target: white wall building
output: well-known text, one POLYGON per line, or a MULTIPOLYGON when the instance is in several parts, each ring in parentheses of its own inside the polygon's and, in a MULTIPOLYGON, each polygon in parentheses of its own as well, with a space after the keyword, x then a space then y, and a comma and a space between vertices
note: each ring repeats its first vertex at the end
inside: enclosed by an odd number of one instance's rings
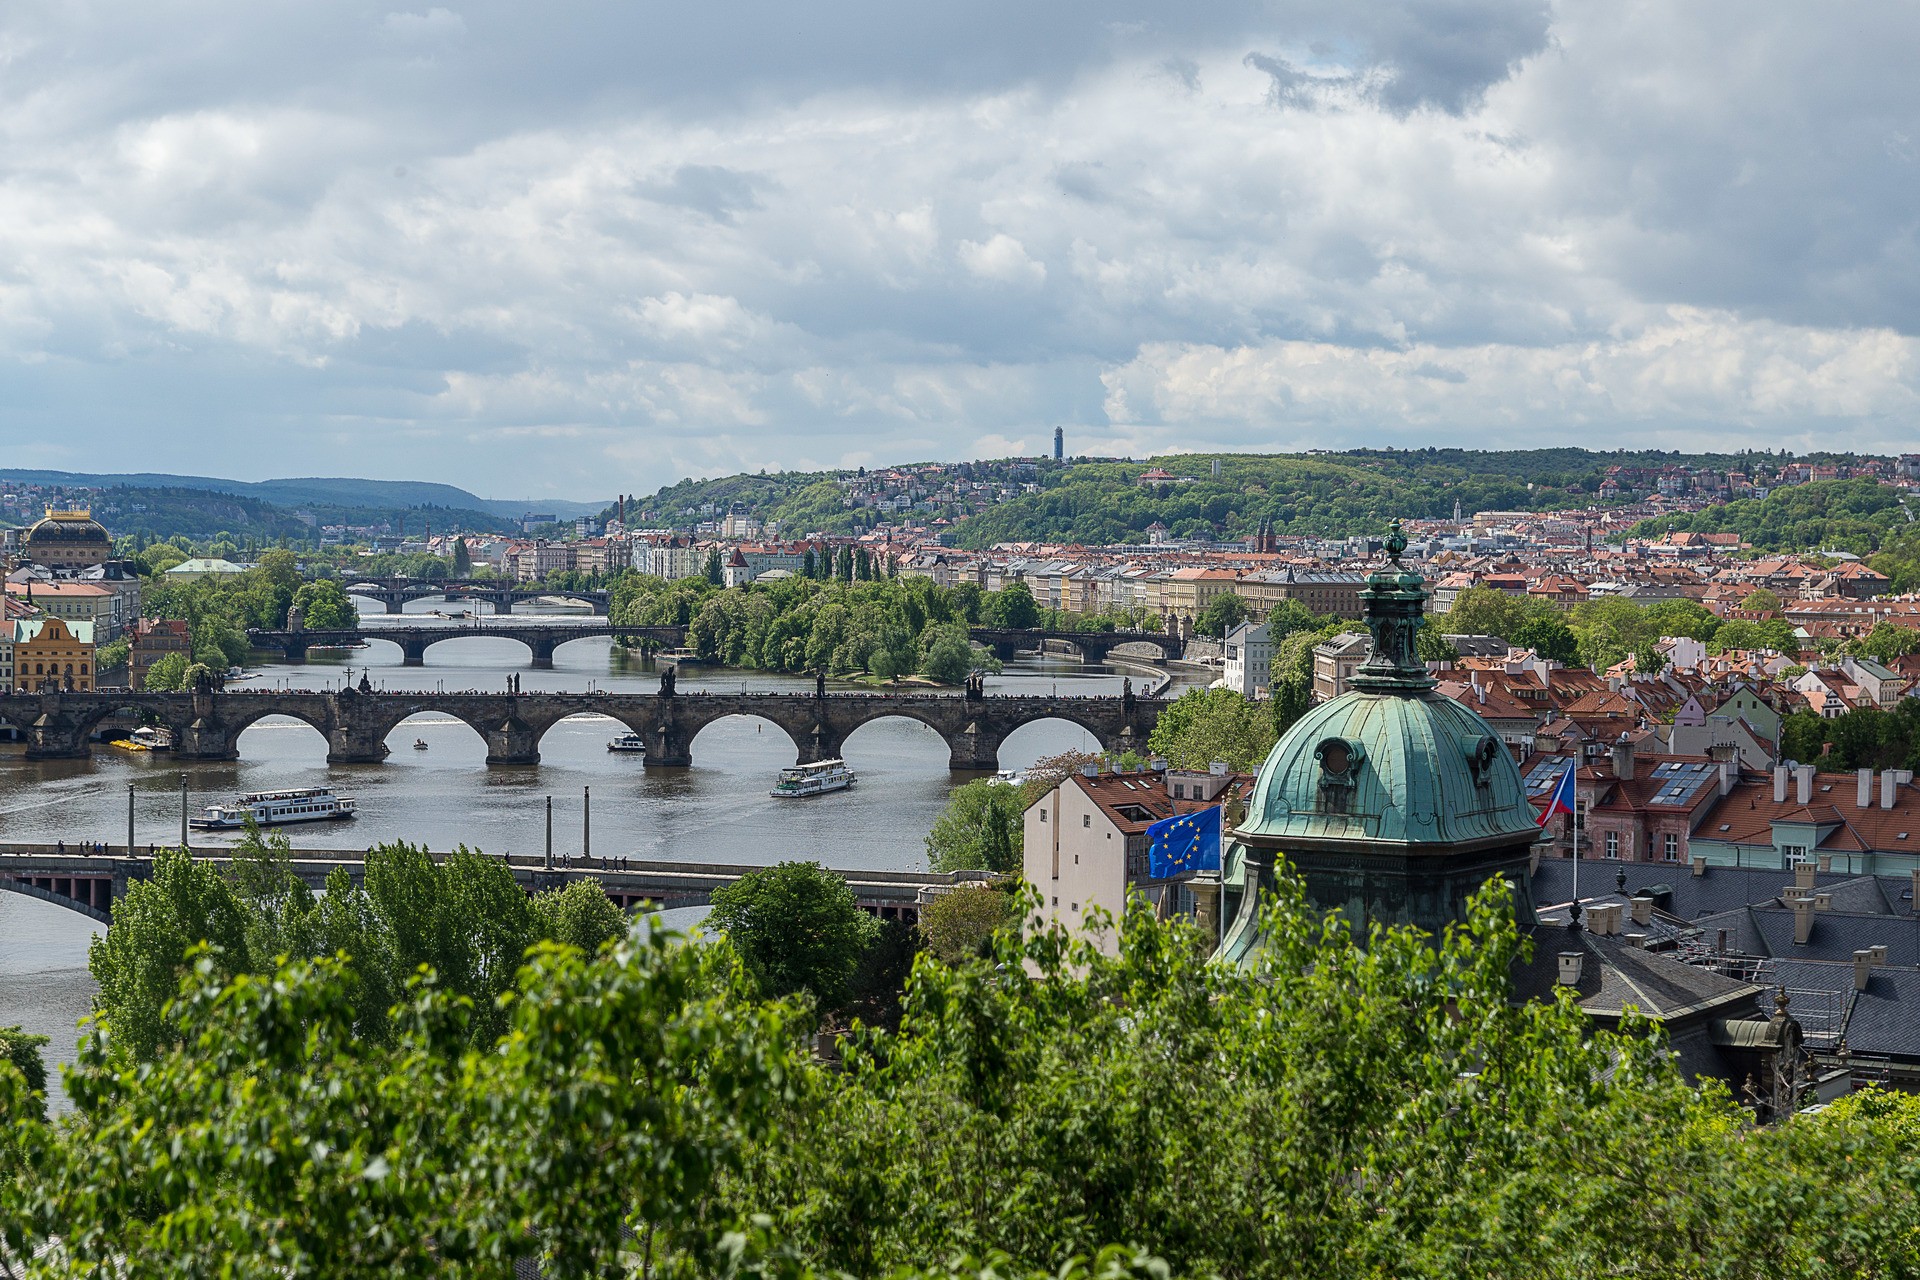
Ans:
POLYGON ((1268 697, 1272 652, 1267 623, 1244 623, 1228 632, 1223 643, 1224 657, 1223 684, 1248 699, 1268 697))

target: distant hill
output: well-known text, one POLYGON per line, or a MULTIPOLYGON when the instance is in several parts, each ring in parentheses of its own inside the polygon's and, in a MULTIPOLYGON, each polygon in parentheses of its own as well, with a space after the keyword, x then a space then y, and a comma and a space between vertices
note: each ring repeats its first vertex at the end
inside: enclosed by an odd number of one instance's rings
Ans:
POLYGON ((513 521, 528 510, 568 518, 600 511, 606 503, 545 499, 485 499, 455 486, 423 481, 391 481, 354 478, 295 478, 248 482, 211 477, 147 473, 81 473, 45 470, 0 469, 0 481, 105 488, 121 486, 141 489, 198 490, 250 498, 277 506, 377 510, 429 507, 476 512, 513 521))

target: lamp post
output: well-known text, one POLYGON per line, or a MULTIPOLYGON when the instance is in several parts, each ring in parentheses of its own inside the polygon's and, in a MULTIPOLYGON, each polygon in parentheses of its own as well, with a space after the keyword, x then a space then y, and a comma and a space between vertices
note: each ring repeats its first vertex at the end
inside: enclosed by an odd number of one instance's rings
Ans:
POLYGON ((127 855, 130 859, 135 854, 135 818, 134 814, 135 796, 134 784, 130 782, 127 787, 127 855))
POLYGON ((582 841, 583 863, 590 858, 590 786, 585 786, 583 790, 583 820, 582 841))
POLYGON ((189 850, 188 797, 188 779, 186 774, 182 772, 180 783, 180 796, 181 800, 180 817, 180 843, 183 851, 189 850))
POLYGON ((553 836, 552 813, 552 798, 549 794, 546 799, 545 869, 551 871, 553 867, 553 836))

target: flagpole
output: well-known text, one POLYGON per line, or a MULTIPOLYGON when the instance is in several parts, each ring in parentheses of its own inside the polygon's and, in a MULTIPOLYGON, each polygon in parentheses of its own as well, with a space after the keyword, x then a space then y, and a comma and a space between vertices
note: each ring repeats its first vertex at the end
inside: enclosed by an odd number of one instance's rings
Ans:
POLYGON ((1577 929, 1580 915, 1580 903, 1578 885, 1578 869, 1580 858, 1580 841, 1582 830, 1578 805, 1577 784, 1578 755, 1568 765, 1573 782, 1570 799, 1573 813, 1570 820, 1573 831, 1572 903, 1570 909, 1570 926, 1577 929))

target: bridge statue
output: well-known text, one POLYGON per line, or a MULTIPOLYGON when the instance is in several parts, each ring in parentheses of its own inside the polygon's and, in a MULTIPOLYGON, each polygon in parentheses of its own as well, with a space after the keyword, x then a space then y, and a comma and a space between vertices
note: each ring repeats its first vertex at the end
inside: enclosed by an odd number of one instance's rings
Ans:
POLYGON ((817 698, 824 698, 826 695, 826 675, 824 670, 816 671, 815 692, 817 698))
POLYGON ((660 673, 659 690, 660 697, 675 697, 676 673, 676 665, 668 664, 660 673))

